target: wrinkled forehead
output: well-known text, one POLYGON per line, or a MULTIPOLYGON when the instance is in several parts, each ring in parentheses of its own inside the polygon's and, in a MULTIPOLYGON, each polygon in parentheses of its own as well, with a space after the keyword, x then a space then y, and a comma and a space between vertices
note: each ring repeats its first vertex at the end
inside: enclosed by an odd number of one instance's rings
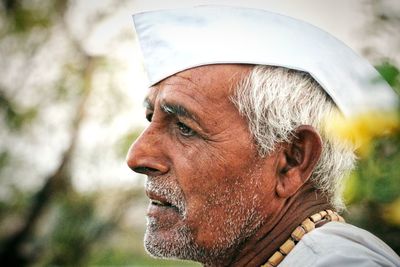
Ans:
POLYGON ((146 98, 148 102, 155 102, 156 97, 162 99, 167 98, 173 100, 174 97, 179 97, 196 98, 203 101, 204 103, 216 101, 220 103, 225 102, 230 102, 229 98, 231 97, 240 82, 250 73, 254 66, 255 65, 241 64, 211 64, 192 68, 179 72, 168 77, 149 88, 149 92, 146 98))
POLYGON ((371 110, 391 109, 397 105, 398 101, 394 92, 371 65, 340 41, 320 29, 302 21, 262 10, 233 7, 211 6, 200 6, 191 8, 154 11, 137 14, 133 16, 135 27, 150 85, 154 85, 170 76, 185 70, 204 65, 227 63, 249 64, 278 66, 308 72, 321 86, 345 115, 352 115, 371 110))

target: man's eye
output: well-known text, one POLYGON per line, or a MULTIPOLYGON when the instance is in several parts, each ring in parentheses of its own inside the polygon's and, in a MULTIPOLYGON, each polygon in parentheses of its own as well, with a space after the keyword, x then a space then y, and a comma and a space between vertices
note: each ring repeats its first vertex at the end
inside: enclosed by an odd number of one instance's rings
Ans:
POLYGON ((188 137, 194 136, 196 134, 195 131, 190 128, 183 123, 181 122, 177 122, 177 125, 180 132, 183 136, 188 137))

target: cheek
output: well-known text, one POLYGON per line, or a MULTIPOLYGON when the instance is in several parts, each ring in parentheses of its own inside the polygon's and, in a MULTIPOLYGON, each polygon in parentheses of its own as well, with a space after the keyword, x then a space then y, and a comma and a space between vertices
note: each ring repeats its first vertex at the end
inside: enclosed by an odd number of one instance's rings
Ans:
POLYGON ((201 157, 201 159, 199 154, 196 159, 196 163, 191 164, 191 167, 197 167, 192 179, 187 179, 181 181, 181 185, 184 189, 187 206, 186 222, 194 235, 199 245, 207 247, 220 240, 226 241, 230 237, 238 236, 243 230, 243 228, 249 226, 254 227, 252 220, 260 217, 253 216, 259 204, 260 197, 256 191, 258 187, 259 175, 252 173, 248 165, 244 164, 236 164, 221 160, 217 157, 201 157), (196 166, 198 162, 202 163, 198 166, 196 166))
POLYGON ((233 177, 243 175, 236 171, 243 166, 237 168, 237 164, 231 158, 216 152, 214 149, 207 149, 206 144, 201 147, 197 146, 187 150, 179 158, 179 166, 175 170, 176 175, 188 201, 190 200, 197 204, 201 201, 203 205, 217 201, 217 196, 222 192, 216 193, 223 188, 227 195, 231 190, 232 184, 236 183, 233 177))
POLYGON ((207 248, 217 247, 232 243, 241 238, 246 236, 246 229, 254 229, 257 227, 256 222, 261 222, 261 217, 259 212, 257 212, 257 208, 260 204, 260 198, 256 193, 253 186, 247 184, 242 180, 250 177, 223 177, 219 182, 212 187, 208 187, 206 191, 201 190, 188 201, 188 207, 187 222, 194 235, 196 242, 201 246, 207 248))

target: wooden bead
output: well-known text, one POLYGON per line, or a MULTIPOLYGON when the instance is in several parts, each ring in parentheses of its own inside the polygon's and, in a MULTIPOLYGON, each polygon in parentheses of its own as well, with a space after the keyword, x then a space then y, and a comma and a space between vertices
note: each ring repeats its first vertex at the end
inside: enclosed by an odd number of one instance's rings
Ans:
POLYGON ((262 267, 276 267, 272 265, 268 262, 263 265, 260 266, 262 267))
POLYGON ((295 246, 295 244, 293 240, 289 238, 280 248, 280 252, 285 255, 287 255, 295 246))
POLYGON ((270 258, 267 262, 273 266, 278 266, 281 261, 283 260, 284 256, 283 254, 278 251, 276 251, 270 258))
POLYGON ((329 215, 333 214, 333 211, 331 210, 326 210, 326 211, 329 215))
POLYGON ((326 211, 322 211, 318 213, 322 216, 323 219, 327 214, 327 212, 326 211))
POLYGON ((306 232, 307 233, 313 230, 314 228, 315 230, 315 225, 308 217, 307 219, 303 221, 301 225, 304 229, 306 232))
POLYGON ((339 218, 337 214, 335 213, 334 213, 330 216, 332 216, 332 220, 335 221, 339 221, 339 218))
POLYGON ((335 214, 331 214, 326 217, 331 221, 338 221, 339 219, 337 215, 335 214))
POLYGON ((319 213, 317 213, 311 216, 310 217, 310 218, 314 223, 322 219, 322 215, 319 213))
POLYGON ((300 241, 300 240, 304 235, 306 233, 304 229, 300 226, 299 226, 292 232, 291 237, 296 241, 300 241))

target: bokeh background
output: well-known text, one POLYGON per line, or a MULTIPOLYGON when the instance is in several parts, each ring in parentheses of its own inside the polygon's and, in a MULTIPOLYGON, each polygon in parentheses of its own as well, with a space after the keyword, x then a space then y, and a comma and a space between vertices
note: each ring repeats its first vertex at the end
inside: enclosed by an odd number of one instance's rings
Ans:
MULTIPOLYGON (((53 0, 0 0, 0 261, 2 266, 196 266, 192 263, 155 260, 145 254, 142 243, 147 202, 143 190, 144 178, 131 172, 124 163, 125 155, 130 145, 146 125, 142 101, 146 93, 146 80, 133 30, 130 13, 146 10, 207 3, 242 5, 264 8, 308 21, 335 35, 372 62, 395 90, 400 91, 400 0, 347 0, 215 1, 53 0)), ((360 155, 358 167, 349 178, 344 192, 349 211, 344 215, 348 221, 371 231, 384 240, 399 254, 400 250, 400 131, 398 127, 389 135, 371 140, 367 154, 360 155)))

